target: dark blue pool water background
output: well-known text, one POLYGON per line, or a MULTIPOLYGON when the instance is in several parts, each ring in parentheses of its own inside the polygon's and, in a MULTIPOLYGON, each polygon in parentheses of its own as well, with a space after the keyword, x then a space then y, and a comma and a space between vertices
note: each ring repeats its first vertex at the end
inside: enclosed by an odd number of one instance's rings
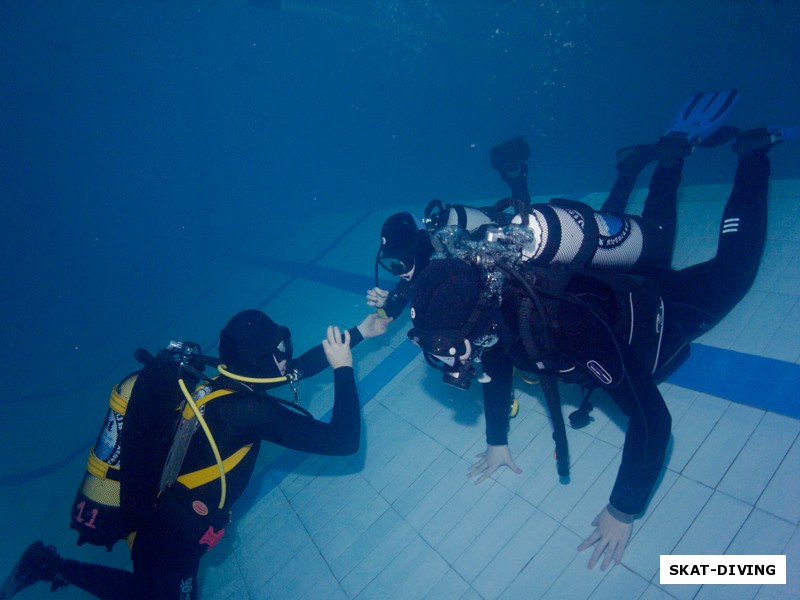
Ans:
MULTIPOLYGON (((0 4, 0 175, 2 199, 2 359, 7 373, 0 406, 29 401, 41 410, 66 390, 85 389, 88 404, 100 402, 111 382, 131 366, 130 349, 157 341, 144 335, 186 308, 227 269, 248 255, 280 256, 287 246, 270 243, 276 229, 295 229, 297 244, 314 244, 302 228, 304 215, 420 205, 431 198, 469 202, 504 196, 506 188, 488 165, 488 147, 513 135, 524 134, 532 145, 531 192, 573 195, 608 189, 613 180, 614 151, 621 146, 653 140, 664 131, 681 100, 698 90, 737 87, 743 93, 731 122, 744 126, 800 123, 800 2, 792 1, 701 0, 489 2, 352 1, 204 2, 7 1, 0 4)), ((725 148, 687 164, 685 183, 727 183, 732 179, 733 157, 725 148)), ((773 171, 780 178, 800 177, 797 147, 774 156, 773 171)), ((209 340, 229 315, 207 325, 209 340)))

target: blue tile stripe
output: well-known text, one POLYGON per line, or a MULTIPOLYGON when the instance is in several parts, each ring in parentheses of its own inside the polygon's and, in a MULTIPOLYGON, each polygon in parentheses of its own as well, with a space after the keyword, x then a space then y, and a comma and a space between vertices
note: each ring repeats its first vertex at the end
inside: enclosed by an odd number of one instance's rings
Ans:
MULTIPOLYGON (((287 260, 264 257, 252 257, 248 260, 253 265, 284 274, 289 275, 293 278, 300 278, 319 283, 345 291, 363 295, 376 284, 373 277, 309 263, 303 263, 287 260)), ((393 289, 395 284, 390 280, 379 279, 379 285, 384 289, 393 289)), ((262 302, 262 306, 266 304, 268 301, 262 302)))
POLYGON ((800 419, 800 403, 797 398, 800 388, 800 365, 774 359, 698 344, 692 344, 690 358, 667 380, 670 383, 751 406, 800 419))
MULTIPOLYGON (((670 383, 730 400, 800 419, 800 402, 795 401, 800 385, 800 365, 783 361, 693 343, 690 358, 668 379, 670 383)), ((260 262, 265 267, 356 293, 363 293, 365 286, 372 287, 371 278, 349 272, 313 265, 277 260, 260 262)), ((381 282, 383 288, 390 290, 391 282, 381 282)))

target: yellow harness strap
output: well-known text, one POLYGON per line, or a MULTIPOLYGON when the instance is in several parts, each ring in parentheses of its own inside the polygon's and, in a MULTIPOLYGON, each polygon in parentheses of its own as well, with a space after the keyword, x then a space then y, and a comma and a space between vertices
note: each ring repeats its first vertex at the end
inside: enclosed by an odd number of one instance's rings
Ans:
MULTIPOLYGON (((188 488, 193 489, 220 478, 218 466, 215 464, 206 468, 179 476, 176 480, 188 488)), ((226 474, 237 466, 250 450, 253 444, 248 444, 237 451, 223 461, 223 468, 226 474)))
MULTIPOLYGON (((199 408, 206 403, 217 398, 234 393, 232 390, 224 389, 219 389, 210 393, 195 401, 195 405, 199 408)), ((187 404, 184 408, 182 415, 183 418, 188 420, 194 417, 194 414, 191 407, 187 404)))
MULTIPOLYGON (((212 465, 212 466, 182 475, 176 480, 191 490, 211 482, 220 478, 219 468, 217 464, 212 465)), ((239 449, 233 454, 222 461, 223 471, 227 473, 237 466, 249 451, 252 447, 252 443, 239 449)), ((195 405, 199 408, 206 403, 217 398, 234 393, 232 390, 224 389, 220 389, 212 392, 195 401, 195 405)), ((182 417, 185 419, 190 419, 195 417, 191 407, 187 405, 184 409, 182 417)))

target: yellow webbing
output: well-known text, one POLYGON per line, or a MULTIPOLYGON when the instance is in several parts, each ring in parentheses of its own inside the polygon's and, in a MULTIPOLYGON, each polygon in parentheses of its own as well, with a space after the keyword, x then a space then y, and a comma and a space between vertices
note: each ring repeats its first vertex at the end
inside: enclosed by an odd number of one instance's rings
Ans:
MULTIPOLYGON (((96 456, 94 452, 94 448, 91 448, 87 462, 87 472, 96 477, 104 480, 108 478, 108 473, 109 469, 113 469, 115 471, 119 471, 119 467, 113 467, 104 461, 103 461, 96 456)), ((120 476, 117 476, 113 479, 118 480, 120 476)))
MULTIPOLYGON (((215 464, 206 468, 179 476, 176 480, 191 490, 206 484, 220 477, 218 466, 215 464)), ((236 467, 250 450, 252 446, 252 443, 241 448, 222 462, 223 468, 226 474, 236 467)))
MULTIPOLYGON (((234 393, 232 390, 224 389, 220 389, 206 395, 198 400, 195 401, 195 404, 198 408, 206 403, 219 397, 234 393)), ((187 403, 182 413, 183 419, 190 419, 195 415, 190 405, 187 403)))
POLYGON ((122 416, 126 414, 127 405, 131 395, 133 387, 138 377, 138 373, 135 373, 119 384, 113 387, 109 400, 109 407, 122 416))
POLYGON ((128 398, 123 397, 119 392, 118 394, 116 387, 112 391, 109 400, 109 407, 120 415, 124 416, 127 408, 128 398))

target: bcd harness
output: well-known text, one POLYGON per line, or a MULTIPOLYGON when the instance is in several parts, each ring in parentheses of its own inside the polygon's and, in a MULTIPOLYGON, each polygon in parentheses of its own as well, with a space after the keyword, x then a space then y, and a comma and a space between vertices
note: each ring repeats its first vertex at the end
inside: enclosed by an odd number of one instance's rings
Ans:
MULTIPOLYGON (((240 463, 252 447, 252 443, 240 448, 232 454, 218 463, 205 468, 178 476, 175 480, 190 489, 194 489, 223 477, 240 463)), ((182 420, 189 421, 196 417, 195 409, 201 414, 200 408, 215 399, 235 393, 232 389, 219 389, 205 395, 195 402, 195 406, 186 406, 182 413, 182 420)), ((225 495, 221 493, 220 508, 224 505, 225 495)))
MULTIPOLYGON (((220 479, 219 511, 226 504, 226 475, 240 463, 252 448, 252 444, 245 445, 223 459, 219 453, 211 431, 205 421, 201 408, 210 402, 237 393, 256 393, 244 382, 251 380, 228 372, 218 359, 199 355, 199 347, 189 342, 172 342, 155 357, 145 350, 137 350, 135 357, 145 365, 142 369, 126 377, 112 388, 106 418, 95 446, 90 450, 85 474, 73 504, 71 527, 79 532, 78 544, 88 543, 105 546, 110 550, 117 540, 129 537, 149 518, 162 492, 176 481, 190 490, 220 479), (217 463, 186 474, 178 474, 191 438, 198 427, 203 429, 217 463), (210 379, 201 374, 205 363, 215 365, 226 377, 210 379), (201 381, 208 382, 192 397, 186 384, 195 386, 201 381)), ((299 405, 263 394, 265 401, 276 401, 308 415, 299 405)), ((258 383, 285 381, 296 383, 299 373, 287 377, 254 380, 258 383)))
MULTIPOLYGON (((441 255, 465 259, 479 266, 484 262, 501 271, 521 288, 517 321, 520 342, 530 362, 530 370, 537 372, 553 426, 558 474, 564 479, 569 476, 569 453, 557 379, 579 384, 585 390, 581 407, 569 416, 575 429, 590 423, 589 411, 593 408, 588 400, 592 390, 598 387, 613 388, 625 378, 625 345, 636 349, 642 364, 651 364, 651 373, 657 369, 664 315, 663 304, 653 281, 618 271, 606 271, 590 266, 600 244, 600 234, 594 211, 587 204, 558 198, 547 205, 537 205, 538 215, 534 218, 527 204, 512 200, 501 201, 493 209, 494 217, 500 223, 513 223, 504 227, 481 226, 483 240, 475 243, 475 236, 467 231, 467 247, 476 251, 471 254, 458 247, 458 236, 433 232, 441 243, 434 243, 441 255), (569 212, 583 232, 579 246, 566 253, 571 256, 567 264, 551 263, 561 250, 561 244, 544 244, 535 261, 518 257, 519 242, 510 242, 513 260, 497 260, 497 253, 487 261, 482 253, 487 249, 487 242, 503 241, 504 234, 515 227, 530 228, 533 218, 544 219, 549 225, 539 230, 560 233, 557 217, 552 206, 569 212), (573 353, 559 347, 559 334, 580 322, 586 329, 604 340, 610 355, 598 356, 589 351, 573 353), (610 312, 594 305, 602 297, 616 309, 610 312), (511 205, 517 213, 510 219, 502 212, 511 205)), ((462 229, 467 212, 448 207, 458 217, 456 223, 450 223, 449 229, 462 229)), ((440 215, 444 210, 432 203, 426 212, 440 215)), ((482 209, 486 219, 493 213, 482 209)), ((442 223, 443 219, 439 216, 433 223, 442 223)))

